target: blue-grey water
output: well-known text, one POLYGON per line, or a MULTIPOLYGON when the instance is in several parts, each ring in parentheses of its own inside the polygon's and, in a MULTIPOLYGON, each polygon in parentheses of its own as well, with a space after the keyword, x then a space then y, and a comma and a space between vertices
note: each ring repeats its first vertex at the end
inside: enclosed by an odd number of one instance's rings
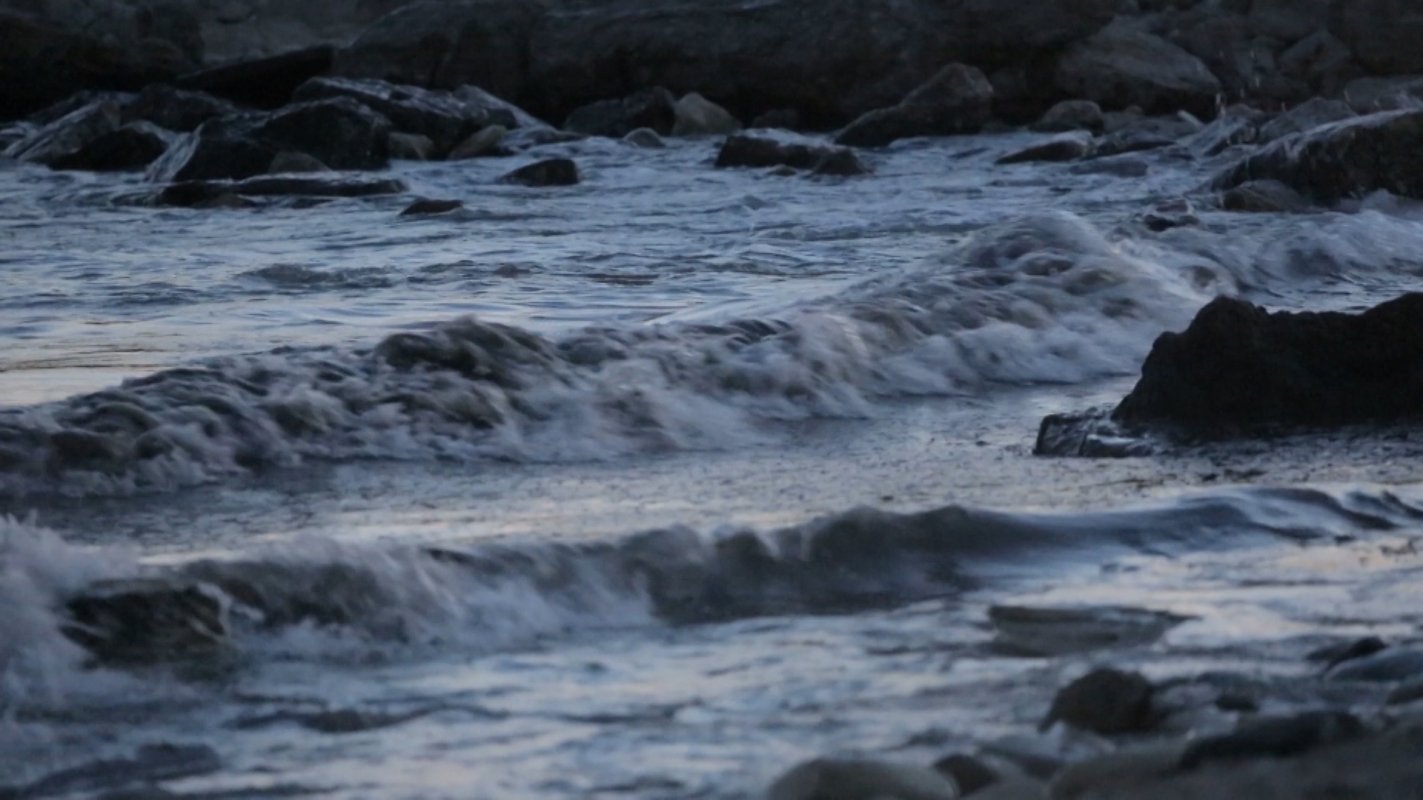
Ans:
POLYGON ((158 744, 203 745, 213 754, 167 771, 55 781, 44 794, 79 796, 149 784, 196 796, 729 798, 755 796, 777 772, 802 758, 835 751, 925 761, 966 743, 1032 732, 1053 687, 1081 662, 1004 658, 987 646, 986 607, 1004 601, 1143 605, 1193 616, 1161 644, 1117 654, 1158 676, 1226 665, 1287 674, 1312 637, 1370 632, 1417 635, 1418 448, 1324 437, 1202 454, 1109 461, 1033 459, 1032 440, 1042 415, 1109 402, 1126 391, 1151 342, 1219 293, 1285 308, 1357 308, 1420 286, 1423 210, 1387 195, 1309 215, 1229 215, 1200 206, 1198 223, 1154 233, 1140 219, 1159 202, 1196 193, 1232 153, 1205 159, 1186 146, 1119 157, 1146 165, 1142 178, 1080 164, 993 166, 1029 133, 903 142, 869 154, 873 176, 834 180, 712 168, 715 139, 672 140, 664 151, 596 139, 539 149, 577 159, 585 180, 571 189, 524 189, 495 179, 531 156, 391 167, 412 189, 401 197, 209 210, 153 208, 141 180, 0 164, 0 506, 0 678, 0 789, 158 744), (64 599, 106 580, 207 581, 227 604, 233 638, 210 662, 96 668, 58 631, 64 599), (58 458, 54 434, 108 420, 102 457, 58 458), (413 195, 463 200, 463 210, 432 217, 399 217, 413 195))

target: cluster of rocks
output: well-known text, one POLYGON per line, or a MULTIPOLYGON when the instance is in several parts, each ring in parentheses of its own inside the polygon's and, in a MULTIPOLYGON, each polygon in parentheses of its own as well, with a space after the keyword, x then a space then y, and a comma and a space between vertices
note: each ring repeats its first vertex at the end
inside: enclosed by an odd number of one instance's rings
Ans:
MULTIPOLYGON (((1140 673, 1108 667, 1092 668, 1057 691, 1035 735, 1016 735, 982 743, 927 764, 860 758, 818 758, 793 767, 774 781, 767 793, 768 800, 861 800, 884 797, 905 800, 1063 800, 1153 797, 1184 798, 1241 796, 1410 798, 1423 782, 1423 764, 1415 757, 1423 740, 1423 715, 1414 704, 1423 698, 1423 648, 1389 645, 1375 638, 1334 643, 1310 653, 1301 677, 1272 679, 1243 674, 1217 672, 1153 682, 1140 673)), ((1102 608, 1045 609, 1016 607, 993 610, 992 619, 1000 634, 1016 641, 1025 621, 1054 645, 1051 653, 1020 654, 1031 658, 1089 653, 1103 648, 1149 641, 1179 619, 1140 609, 1102 608)))

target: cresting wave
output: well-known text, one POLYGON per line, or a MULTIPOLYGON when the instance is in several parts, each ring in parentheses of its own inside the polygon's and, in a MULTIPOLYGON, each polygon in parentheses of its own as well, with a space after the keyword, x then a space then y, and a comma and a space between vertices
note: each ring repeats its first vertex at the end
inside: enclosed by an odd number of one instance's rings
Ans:
POLYGON ((720 447, 757 440, 766 421, 869 414, 875 397, 970 393, 995 383, 1074 382, 1132 370, 1158 331, 1181 322, 1205 299, 1191 279, 1152 262, 1125 256, 1087 222, 1066 213, 1028 218, 981 231, 936 263, 876 279, 829 299, 788 309, 776 317, 715 324, 588 329, 555 341, 515 327, 461 318, 422 332, 397 333, 370 349, 284 349, 261 355, 221 358, 128 381, 119 387, 42 406, 0 410, 0 495, 47 493, 82 495, 170 489, 311 459, 590 459, 649 449, 720 447))
POLYGON ((1360 535, 1419 524, 1423 508, 1385 491, 1334 493, 1306 489, 1251 489, 1181 499, 1160 507, 1097 513, 1017 514, 949 506, 909 515, 862 508, 775 531, 663 529, 602 541, 445 546, 342 545, 324 541, 302 541, 227 558, 145 569, 109 558, 105 552, 65 545, 44 529, 10 520, 0 526, 0 594, 9 609, 0 629, 0 707, 65 698, 53 685, 64 674, 79 676, 86 661, 129 666, 169 660, 215 662, 270 657, 321 661, 393 656, 403 649, 437 647, 484 653, 522 649, 553 638, 604 629, 710 622, 767 615, 836 613, 887 607, 1016 578, 1039 576, 1131 555, 1160 555, 1360 535))

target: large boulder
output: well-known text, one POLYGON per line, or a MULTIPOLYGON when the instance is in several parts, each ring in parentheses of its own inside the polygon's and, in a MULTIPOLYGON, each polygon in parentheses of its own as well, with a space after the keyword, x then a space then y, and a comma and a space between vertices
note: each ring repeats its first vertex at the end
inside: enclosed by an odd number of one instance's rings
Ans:
POLYGON ((217 64, 256 59, 323 44, 346 44, 375 19, 410 1, 405 0, 250 0, 184 0, 198 19, 209 63, 217 64))
POLYGON ((364 197, 397 194, 407 191, 407 185, 398 179, 360 175, 324 174, 285 174, 254 177, 238 181, 218 180, 202 180, 178 182, 163 188, 157 195, 158 204, 185 207, 202 207, 215 205, 226 197, 283 197, 290 196, 336 198, 364 197))
POLYGON ((670 91, 660 87, 639 90, 620 99, 602 100, 580 107, 571 112, 563 126, 564 130, 587 135, 620 138, 639 128, 649 128, 662 135, 669 135, 676 122, 676 100, 670 91))
POLYGON ((1067 48, 1057 61, 1055 75, 1056 86, 1070 96, 1093 100, 1105 108, 1118 109, 1136 105, 1149 112, 1166 112, 1184 109, 1201 116, 1212 116, 1223 87, 1200 59, 1165 39, 1123 24, 1114 24, 1067 48))
POLYGON ((1418 46, 1423 40, 1423 3, 1418 0, 1350 0, 1337 4, 1336 33, 1354 52, 1359 62, 1377 74, 1394 74, 1423 72, 1423 47, 1418 46))
POLYGON ((335 50, 330 44, 320 44, 265 56, 231 62, 184 75, 175 82, 179 88, 204 92, 257 108, 275 109, 289 102, 296 88, 311 78, 328 72, 332 66, 335 50))
POLYGON ((5 151, 5 155, 23 161, 59 166, 102 137, 118 130, 122 124, 122 113, 119 104, 111 100, 102 99, 83 106, 40 128, 11 146, 5 151))
POLYGON ((208 120, 237 113, 239 109, 231 102, 205 93, 180 89, 167 84, 153 84, 145 88, 123 106, 123 115, 126 122, 143 120, 168 130, 178 132, 191 132, 208 120))
POLYGON ((467 101, 447 92, 393 84, 382 80, 320 77, 309 81, 297 89, 294 95, 297 100, 308 101, 342 97, 349 98, 385 116, 397 130, 426 136, 432 141, 436 152, 447 152, 479 130, 496 124, 510 129, 519 125, 512 111, 485 103, 467 101))
POLYGON ((1393 421, 1423 416, 1423 294, 1408 294, 1356 315, 1336 312, 1272 313, 1243 301, 1220 297, 1203 308, 1184 332, 1159 336, 1144 364, 1140 381, 1112 414, 1124 423, 1166 423, 1214 435, 1267 426, 1333 425, 1357 422, 1393 421))
POLYGON ((1329 203, 1382 190, 1409 197, 1423 197, 1423 110, 1405 110, 1379 113, 1345 120, 1281 139, 1225 171, 1214 180, 1214 189, 1228 189, 1254 180, 1271 179, 1280 181, 1316 202, 1329 203))
POLYGON ((96 171, 116 171, 141 170, 161 156, 174 141, 176 135, 147 121, 137 120, 96 138, 69 156, 57 160, 50 165, 57 169, 70 169, 96 171))
POLYGON ((978 132, 992 115, 993 88, 986 76, 977 68, 961 64, 952 64, 942 68, 927 82, 908 94, 897 105, 868 112, 855 120, 837 135, 836 142, 843 145, 872 147, 886 145, 898 139, 919 136, 938 136, 978 132))

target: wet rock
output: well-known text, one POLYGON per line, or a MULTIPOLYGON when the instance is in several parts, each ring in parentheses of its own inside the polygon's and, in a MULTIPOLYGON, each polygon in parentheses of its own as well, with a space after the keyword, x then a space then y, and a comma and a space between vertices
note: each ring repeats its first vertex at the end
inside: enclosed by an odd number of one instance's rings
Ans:
POLYGON ((1234 105, 1224 110, 1208 125, 1197 131, 1187 139, 1186 144, 1195 153, 1206 156, 1218 155, 1233 146, 1253 144, 1259 139, 1259 126, 1265 122, 1267 115, 1263 112, 1250 106, 1234 105))
POLYGON ((275 157, 283 149, 256 134, 261 118, 253 114, 210 120, 194 132, 181 137, 158 159, 151 165, 146 175, 148 180, 158 182, 236 178, 243 178, 266 173, 275 157))
POLYGON ((261 124, 256 133, 262 139, 314 157, 334 169, 380 169, 387 165, 387 139, 392 127, 386 118, 355 101, 343 97, 294 104, 274 113, 261 124))
POLYGON ((1031 126, 1032 130, 1043 132, 1061 132, 1077 130, 1100 132, 1104 129, 1105 123, 1102 111, 1098 104, 1089 100, 1064 100, 1051 107, 1042 117, 1031 126))
POLYGON ((1328 672, 1329 679, 1343 681, 1400 682, 1423 676, 1423 650, 1398 648, 1385 650, 1343 662, 1328 672))
POLYGON ((1390 705, 1401 705, 1423 700, 1423 676, 1408 681, 1392 689, 1386 699, 1386 703, 1390 705))
POLYGON ((1186 618, 1167 613, 1138 608, 1113 606, 1061 607, 994 606, 989 609, 989 619, 996 633, 992 646, 996 652, 1023 657, 1051 657, 1089 652, 1105 648, 1135 646, 1152 642, 1186 618))
POLYGON ((390 158, 397 160, 416 160, 423 161, 433 159, 435 151, 434 142, 428 137, 418 134, 395 131, 389 134, 387 138, 387 151, 390 158))
POLYGON ((508 183, 534 187, 569 186, 579 183, 580 177, 577 165, 569 158, 554 158, 540 161, 518 168, 506 174, 499 179, 501 183, 508 183))
POLYGON ((1150 230, 1154 232, 1161 232, 1175 228, 1199 225, 1201 220, 1196 216, 1192 204, 1185 198, 1173 198, 1159 203, 1150 211, 1143 215, 1142 222, 1150 230))
POLYGON ((671 134, 676 118, 676 100, 670 91, 661 87, 640 90, 620 99, 598 101, 575 109, 568 117, 563 126, 565 130, 587 135, 620 138, 639 128, 649 128, 662 135, 671 134))
POLYGON ((1143 366, 1140 382, 1112 413, 1118 421, 1168 423, 1214 436, 1267 426, 1334 425, 1355 422, 1399 420, 1423 414, 1423 375, 1415 367, 1423 358, 1423 294, 1408 294, 1357 315, 1334 312, 1274 313, 1237 299, 1217 298, 1201 310, 1184 333, 1165 333, 1157 339, 1143 366))
POLYGON ((811 171, 813 175, 840 177, 850 177, 868 174, 872 171, 863 163, 855 153, 847 150, 837 150, 827 155, 816 164, 811 171))
POLYGON ((1316 97, 1298 105, 1259 126, 1258 131, 1258 142, 1265 143, 1314 129, 1324 125, 1352 118, 1356 116, 1352 108, 1343 101, 1316 97))
POLYGON ((1252 0, 1246 19, 1254 35, 1267 36, 1283 42, 1294 42, 1326 27, 1330 20, 1330 0, 1252 0))
POLYGON ((1048 800, 1049 796, 1046 785, 1034 779, 1025 777, 1014 777, 993 784, 971 795, 978 800, 1048 800))
POLYGON ((157 84, 146 87, 123 106, 123 117, 126 122, 142 120, 171 131, 190 132, 209 120, 238 113, 238 107, 226 100, 201 92, 181 90, 167 84, 157 84))
POLYGON ((699 93, 691 92, 679 99, 674 106, 675 119, 671 132, 673 136, 714 135, 725 135, 739 132, 742 128, 739 120, 724 108, 708 100, 699 93))
MULTIPOLYGON (((849 149, 824 144, 813 140, 788 137, 771 137, 743 133, 728 137, 719 150, 715 163, 716 168, 750 167, 755 168, 782 166, 803 170, 815 170, 828 162, 838 161, 841 169, 860 163, 858 157, 849 149)), ((869 169, 860 164, 860 174, 867 173, 869 169)))
POLYGON ((448 92, 435 91, 373 79, 318 77, 306 82, 296 89, 293 98, 302 101, 347 97, 388 118, 395 129, 428 137, 434 144, 436 152, 447 152, 480 131, 494 125, 510 129, 518 124, 511 111, 484 103, 467 102, 448 92))
POLYGON ((283 151, 275 155, 267 171, 273 174, 295 173, 326 172, 331 171, 329 167, 318 159, 304 153, 288 151, 283 151))
POLYGON ((1350 714, 1334 711, 1313 711, 1286 717, 1256 719, 1243 723, 1232 733, 1205 737, 1192 741, 1181 755, 1179 766, 1183 769, 1192 769, 1211 761, 1240 760, 1263 757, 1281 758, 1299 754, 1322 745, 1346 740, 1360 735, 1364 730, 1361 722, 1350 714))
POLYGON ((800 113, 792 109, 774 109, 760 114, 755 117, 749 127, 767 129, 778 129, 790 131, 796 130, 801 127, 800 113))
POLYGON ((1090 154, 1093 146, 1093 136, 1085 131, 1069 131, 1000 157, 995 163, 1002 165, 1031 162, 1060 162, 1080 159, 1090 154))
POLYGON ((252 197, 302 196, 307 197, 347 198, 397 194, 407 191, 408 187, 401 180, 357 175, 332 174, 296 174, 264 176, 238 180, 187 181, 174 183, 162 189, 157 198, 160 204, 184 207, 204 207, 229 196, 252 197))
POLYGON ((321 44, 273 55, 247 59, 187 74, 173 82, 179 88, 203 92, 260 109, 276 109, 290 102, 297 87, 314 77, 331 71, 335 50, 331 45, 321 44))
POLYGON ((649 128, 640 128, 628 133, 622 140, 639 147, 651 149, 656 149, 665 148, 666 144, 660 136, 654 131, 649 128))
POLYGON ((73 158, 80 152, 98 139, 114 132, 122 125, 119 105, 109 100, 101 100, 82 107, 42 127, 26 138, 12 145, 4 154, 19 160, 52 166, 73 158))
POLYGON ((931 79, 908 94, 896 105, 867 112, 852 122, 837 135, 835 140, 838 144, 861 147, 877 147, 887 145, 898 139, 919 136, 939 136, 978 132, 990 118, 992 111, 993 89, 986 76, 977 68, 962 64, 951 64, 939 70, 931 79))
POLYGON ((489 119, 511 128, 527 132, 540 132, 555 135, 563 133, 521 108, 477 86, 466 84, 453 89, 453 95, 469 107, 482 110, 482 114, 489 119), (514 120, 512 126, 505 122, 505 118, 514 120))
POLYGON ((1375 74, 1390 75, 1423 72, 1423 49, 1417 45, 1423 38, 1423 7, 1412 0, 1351 0, 1347 3, 1340 4, 1332 28, 1354 53, 1359 62, 1375 74))
POLYGON ((1050 794, 1053 800, 1074 800, 1099 790, 1117 785, 1129 785, 1170 773, 1176 769, 1186 748, 1186 742, 1180 741, 1128 748, 1076 762, 1067 766, 1054 776, 1050 785, 1050 794))
POLYGON ((867 800, 871 798, 895 798, 899 800, 955 800, 960 796, 957 787, 947 778, 930 768, 868 760, 826 758, 813 760, 794 767, 776 780, 767 791, 767 800, 867 800))
POLYGON ((1152 703, 1153 687, 1141 674, 1106 668, 1099 668, 1074 681, 1059 691, 1041 727, 1046 728, 1056 722, 1062 722, 1084 730, 1106 735, 1139 732, 1149 729, 1154 721, 1152 703))
POLYGON ((1381 638, 1371 636, 1355 640, 1340 642, 1319 648, 1306 655, 1307 660, 1324 663, 1324 668, 1328 670, 1345 662, 1371 655, 1386 650, 1388 646, 1381 638))
POLYGON ((86 649, 100 662, 130 664, 209 655, 224 648, 227 642, 226 609, 216 593, 204 585, 177 585, 156 581, 125 581, 91 587, 66 603, 67 620, 62 629, 65 635, 86 649))
POLYGON ((1112 743, 1093 733, 1078 728, 1058 726, 1045 735, 1030 736, 1012 735, 984 743, 981 756, 1002 760, 1011 767, 1000 771, 1001 780, 1013 776, 1013 770, 1039 780, 1049 780, 1068 764, 1100 756, 1113 750, 1112 743))
POLYGON ((1137 105, 1149 112, 1166 112, 1184 109, 1202 116, 1211 116, 1222 88, 1218 80, 1199 59, 1165 39, 1121 24, 1114 24, 1067 49, 1057 61, 1054 82, 1066 95, 1093 100, 1105 108, 1120 108, 1137 105))
POLYGON ((1300 194, 1280 181, 1268 179, 1249 181, 1221 193, 1221 207, 1228 211, 1259 213, 1298 213, 1308 210, 1310 205, 1300 194))
POLYGON ((455 146, 449 153, 448 158, 452 160, 460 160, 482 156, 501 154, 499 147, 501 141, 510 130, 503 125, 493 124, 476 132, 455 146))
POLYGON ((962 795, 970 795, 1000 780, 1002 776, 999 771, 989 764, 985 759, 965 754, 954 754, 936 761, 933 766, 939 772, 952 780, 962 795))
POLYGON ((1314 201, 1326 204, 1380 190, 1408 197, 1423 197, 1423 121, 1423 110, 1383 112, 1330 124, 1299 135, 1279 140, 1220 174, 1213 183, 1215 189, 1229 189, 1252 180, 1269 179, 1279 180, 1314 201))
POLYGON ((0 128, 0 156, 4 155, 5 151, 18 142, 29 137, 39 128, 27 121, 19 121, 0 128))
POLYGON ((401 211, 400 216, 417 216, 442 214, 462 208, 464 205, 462 201, 450 199, 435 199, 419 198, 401 211))
POLYGON ((202 745, 179 745, 164 743, 139 746, 132 758, 98 760, 54 773, 17 790, 16 797, 34 798, 81 794, 91 796, 105 790, 209 774, 221 769, 221 759, 212 748, 202 745))
POLYGON ((138 121, 129 123, 109 133, 99 136, 71 155, 57 160, 50 165, 54 168, 99 171, 141 170, 160 157, 175 140, 175 135, 149 122, 138 121))
POLYGON ((1392 77, 1365 77, 1350 81, 1342 90, 1342 97, 1356 113, 1365 114, 1388 111, 1423 108, 1423 75, 1392 77))
POLYGON ((1349 70, 1353 65, 1353 55, 1351 49, 1327 31, 1319 30, 1299 41, 1281 53, 1277 63, 1281 73, 1319 91, 1334 93, 1341 89, 1347 77, 1352 77, 1358 72, 1349 70))
POLYGON ((1174 145, 1184 138, 1197 132, 1197 127, 1186 120, 1173 116, 1169 117, 1138 118, 1096 140, 1093 156, 1106 157, 1128 153, 1160 149, 1174 145))
POLYGON ((1033 452, 1034 456, 1063 456, 1097 458, 1120 458, 1151 455, 1161 449, 1160 444, 1150 435, 1150 431, 1136 426, 1124 425, 1113 418, 1110 409, 1095 409, 1084 412, 1053 414, 1044 417, 1038 431, 1033 452))

